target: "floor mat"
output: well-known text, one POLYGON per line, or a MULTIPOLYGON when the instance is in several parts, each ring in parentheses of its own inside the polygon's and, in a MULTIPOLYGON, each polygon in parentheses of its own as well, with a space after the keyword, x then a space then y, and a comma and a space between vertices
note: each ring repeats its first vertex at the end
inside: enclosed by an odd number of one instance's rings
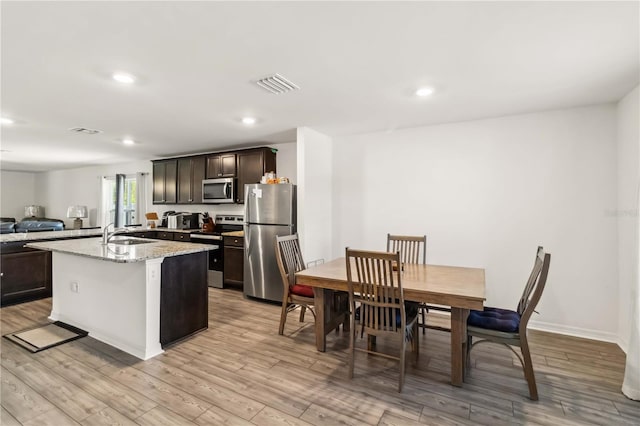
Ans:
POLYGON ((31 329, 8 334, 3 336, 9 340, 26 349, 33 353, 39 352, 86 336, 89 334, 85 331, 61 322, 57 321, 46 325, 31 329))

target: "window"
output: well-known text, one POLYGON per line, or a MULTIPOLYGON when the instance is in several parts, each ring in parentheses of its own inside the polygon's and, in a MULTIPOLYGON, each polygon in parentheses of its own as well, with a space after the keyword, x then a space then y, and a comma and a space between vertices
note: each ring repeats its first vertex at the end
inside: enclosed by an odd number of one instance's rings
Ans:
POLYGON ((138 183, 135 175, 130 175, 118 174, 115 176, 104 177, 103 186, 104 225, 114 223, 115 227, 119 227, 128 226, 141 223, 140 213, 138 207, 138 194, 137 187, 138 183))

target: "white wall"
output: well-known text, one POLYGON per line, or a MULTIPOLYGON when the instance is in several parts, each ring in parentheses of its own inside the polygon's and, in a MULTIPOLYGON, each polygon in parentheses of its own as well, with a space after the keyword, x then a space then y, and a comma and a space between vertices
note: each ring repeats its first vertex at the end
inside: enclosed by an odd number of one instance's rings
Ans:
POLYGON ((616 205, 616 110, 614 105, 595 106, 387 132, 334 138, 334 256, 342 256, 345 246, 383 250, 387 233, 428 235, 427 259, 429 263, 482 267, 486 269, 487 305, 515 308, 533 263, 536 247, 541 244, 553 255, 547 287, 532 325, 560 332, 616 341, 618 322, 616 218, 608 214, 616 205))
MULTIPOLYGON (((24 207, 28 205, 44 205, 42 201, 36 198, 35 189, 35 179, 36 173, 7 171, 0 171, 0 217, 12 217, 19 221, 24 217, 24 207)), ((45 215, 49 215, 49 211, 45 210, 45 215)))
POLYGON ((320 259, 330 260, 332 256, 332 204, 333 200, 332 185, 332 140, 328 136, 308 128, 297 128, 297 135, 297 215, 298 219, 297 228, 300 239, 301 249, 306 262, 311 262, 320 259))
POLYGON ((626 353, 631 331, 630 325, 632 297, 639 297, 633 287, 638 281, 638 193, 640 181, 639 165, 640 161, 640 138, 639 119, 640 115, 639 102, 640 90, 637 86, 619 102, 617 108, 618 176, 617 199, 617 209, 611 211, 611 216, 617 218, 618 226, 619 303, 618 317, 619 325, 619 343, 626 353))
POLYGON ((64 220, 67 228, 73 228, 73 220, 66 217, 67 208, 72 205, 86 205, 89 210, 89 218, 83 220, 83 227, 96 226, 97 210, 100 200, 100 176, 111 176, 117 173, 128 174, 134 174, 138 172, 146 172, 150 174, 147 183, 147 199, 151 200, 151 180, 152 165, 150 161, 137 161, 137 162, 80 168, 39 173, 36 177, 36 198, 42 202, 46 209, 47 216, 64 220))
POLYGON ((294 142, 280 144, 270 145, 269 146, 278 150, 276 159, 277 177, 285 177, 289 178, 290 182, 296 184, 297 182, 297 143, 294 142))

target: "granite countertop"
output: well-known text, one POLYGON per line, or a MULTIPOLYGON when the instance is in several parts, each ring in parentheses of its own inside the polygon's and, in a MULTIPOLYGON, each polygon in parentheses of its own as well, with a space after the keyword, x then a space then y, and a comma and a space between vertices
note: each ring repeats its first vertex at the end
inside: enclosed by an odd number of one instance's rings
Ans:
MULTIPOLYGON (((214 249, 216 245, 201 244, 164 240, 155 240, 131 237, 121 235, 115 237, 110 241, 126 239, 137 241, 144 241, 144 243, 127 245, 110 243, 105 246, 101 242, 101 238, 87 238, 53 241, 45 241, 27 244, 28 247, 98 259, 120 263, 127 263, 140 262, 150 259, 196 253, 214 249)), ((66 231, 56 231, 57 234, 66 231)))
POLYGON ((244 237, 244 231, 231 231, 229 232, 224 232, 220 234, 223 236, 240 237, 244 237))
POLYGON ((0 243, 27 241, 40 240, 53 240, 63 238, 81 238, 85 237, 98 236, 102 235, 102 229, 79 229, 77 230, 49 231, 39 232, 14 233, 4 234, 0 235, 0 243))
MULTIPOLYGON (((102 235, 102 228, 94 228, 92 229, 66 230, 60 231, 29 232, 17 233, 0 234, 0 243, 40 240, 50 240, 74 238, 82 238, 102 235)), ((199 231, 201 229, 171 229, 164 227, 149 228, 145 227, 131 227, 128 233, 151 231, 171 232, 180 233, 191 233, 199 231)))

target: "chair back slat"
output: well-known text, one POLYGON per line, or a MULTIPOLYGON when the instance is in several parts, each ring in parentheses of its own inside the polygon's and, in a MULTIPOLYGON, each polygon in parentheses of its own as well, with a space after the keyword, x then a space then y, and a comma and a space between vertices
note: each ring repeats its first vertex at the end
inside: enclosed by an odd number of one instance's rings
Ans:
POLYGON ((295 273, 305 269, 305 265, 300 248, 298 234, 283 236, 276 236, 276 254, 278 265, 283 279, 283 283, 287 282, 289 286, 293 286, 295 283, 295 273))
POLYGON ((543 247, 539 246, 537 250, 536 256, 532 270, 529 276, 522 294, 517 307, 517 311, 521 316, 529 303, 531 294, 534 289, 542 268, 544 261, 544 251, 543 247))
POLYGON ((426 235, 420 236, 409 236, 395 235, 387 234, 387 252, 400 252, 401 263, 417 264, 419 263, 426 264, 426 235))
POLYGON ((541 297, 545 287, 549 268, 551 255, 544 252, 543 247, 538 247, 537 254, 533 269, 519 303, 517 312, 521 315, 520 326, 520 333, 526 333, 526 329, 528 321, 535 309, 541 297))
POLYGON ((405 317, 404 298, 402 290, 399 252, 393 253, 353 250, 346 248, 347 279, 351 301, 360 303, 360 319, 363 331, 368 333, 389 332, 396 333, 400 329, 404 330, 405 324, 405 317), (397 324, 396 318, 398 313, 402 319, 401 324, 397 324))

